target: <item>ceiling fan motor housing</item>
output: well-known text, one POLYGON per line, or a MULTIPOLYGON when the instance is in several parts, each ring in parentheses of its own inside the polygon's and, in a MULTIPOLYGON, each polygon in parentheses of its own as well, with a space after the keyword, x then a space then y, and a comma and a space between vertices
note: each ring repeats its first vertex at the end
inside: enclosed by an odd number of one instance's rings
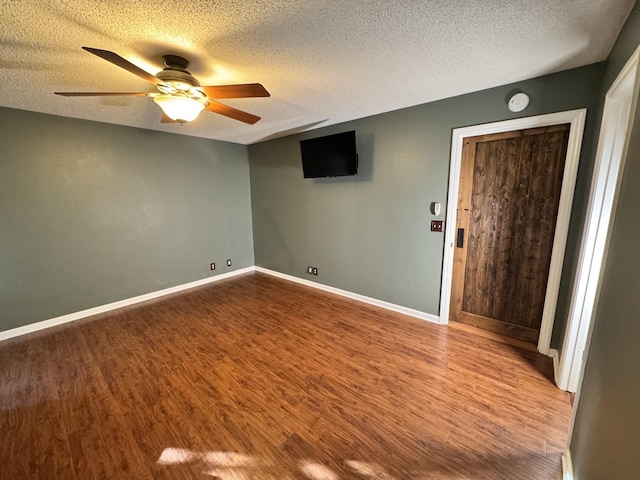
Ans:
MULTIPOLYGON (((189 91, 193 89, 193 87, 200 87, 200 84, 196 78, 192 76, 187 69, 189 66, 189 61, 180 56, 172 55, 164 55, 163 59, 166 66, 163 70, 156 74, 156 77, 175 88, 178 91, 189 91)), ((163 92, 162 84, 157 87, 163 92)), ((168 91, 164 93, 175 93, 168 91)))

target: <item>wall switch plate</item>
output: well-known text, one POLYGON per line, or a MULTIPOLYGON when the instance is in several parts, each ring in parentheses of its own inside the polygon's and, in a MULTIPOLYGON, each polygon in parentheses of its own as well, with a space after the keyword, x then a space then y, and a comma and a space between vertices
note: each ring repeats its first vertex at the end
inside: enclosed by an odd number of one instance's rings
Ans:
POLYGON ((211 271, 215 270, 216 266, 215 263, 210 263, 210 270, 213 270, 211 271))
POLYGON ((443 230, 443 221, 441 220, 435 220, 431 221, 431 231, 434 232, 442 232, 443 230))
POLYGON ((308 266, 307 269, 307 273, 309 274, 313 274, 313 271, 314 267, 310 266, 308 266))
POLYGON ((227 259, 227 266, 231 266, 232 264, 232 263, 231 259, 227 259))

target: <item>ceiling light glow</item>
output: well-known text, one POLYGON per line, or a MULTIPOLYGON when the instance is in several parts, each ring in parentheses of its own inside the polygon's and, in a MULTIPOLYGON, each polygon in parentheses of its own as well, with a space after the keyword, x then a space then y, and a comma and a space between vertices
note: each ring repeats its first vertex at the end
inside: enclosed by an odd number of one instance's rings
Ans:
POLYGON ((165 94, 154 97, 154 100, 161 108, 168 117, 180 123, 190 122, 196 119, 200 113, 205 107, 203 103, 187 96, 176 94, 165 94))

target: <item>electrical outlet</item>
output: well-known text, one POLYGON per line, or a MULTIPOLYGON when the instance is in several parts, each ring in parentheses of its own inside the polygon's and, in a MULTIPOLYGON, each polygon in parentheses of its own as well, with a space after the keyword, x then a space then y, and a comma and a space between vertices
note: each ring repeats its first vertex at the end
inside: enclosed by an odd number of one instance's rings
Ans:
POLYGON ((232 264, 232 263, 231 259, 227 259, 227 266, 231 266, 232 264))
POLYGON ((312 273, 317 276, 318 274, 318 269, 315 267, 313 267, 313 271, 312 273))
POLYGON ((216 269, 216 267, 215 263, 210 263, 210 270, 212 271, 216 269))
POLYGON ((443 230, 443 221, 439 220, 432 220, 431 223, 431 231, 434 232, 442 232, 443 230))

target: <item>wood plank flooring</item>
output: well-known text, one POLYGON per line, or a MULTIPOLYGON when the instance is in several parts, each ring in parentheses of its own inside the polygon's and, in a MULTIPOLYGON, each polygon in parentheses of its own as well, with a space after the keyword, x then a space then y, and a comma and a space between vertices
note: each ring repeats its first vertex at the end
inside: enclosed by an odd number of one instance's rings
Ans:
POLYGON ((0 343, 0 479, 219 479, 223 480, 492 479, 558 479, 570 417, 570 396, 554 387, 549 358, 464 331, 432 324, 260 274, 249 274, 46 331, 0 343))

